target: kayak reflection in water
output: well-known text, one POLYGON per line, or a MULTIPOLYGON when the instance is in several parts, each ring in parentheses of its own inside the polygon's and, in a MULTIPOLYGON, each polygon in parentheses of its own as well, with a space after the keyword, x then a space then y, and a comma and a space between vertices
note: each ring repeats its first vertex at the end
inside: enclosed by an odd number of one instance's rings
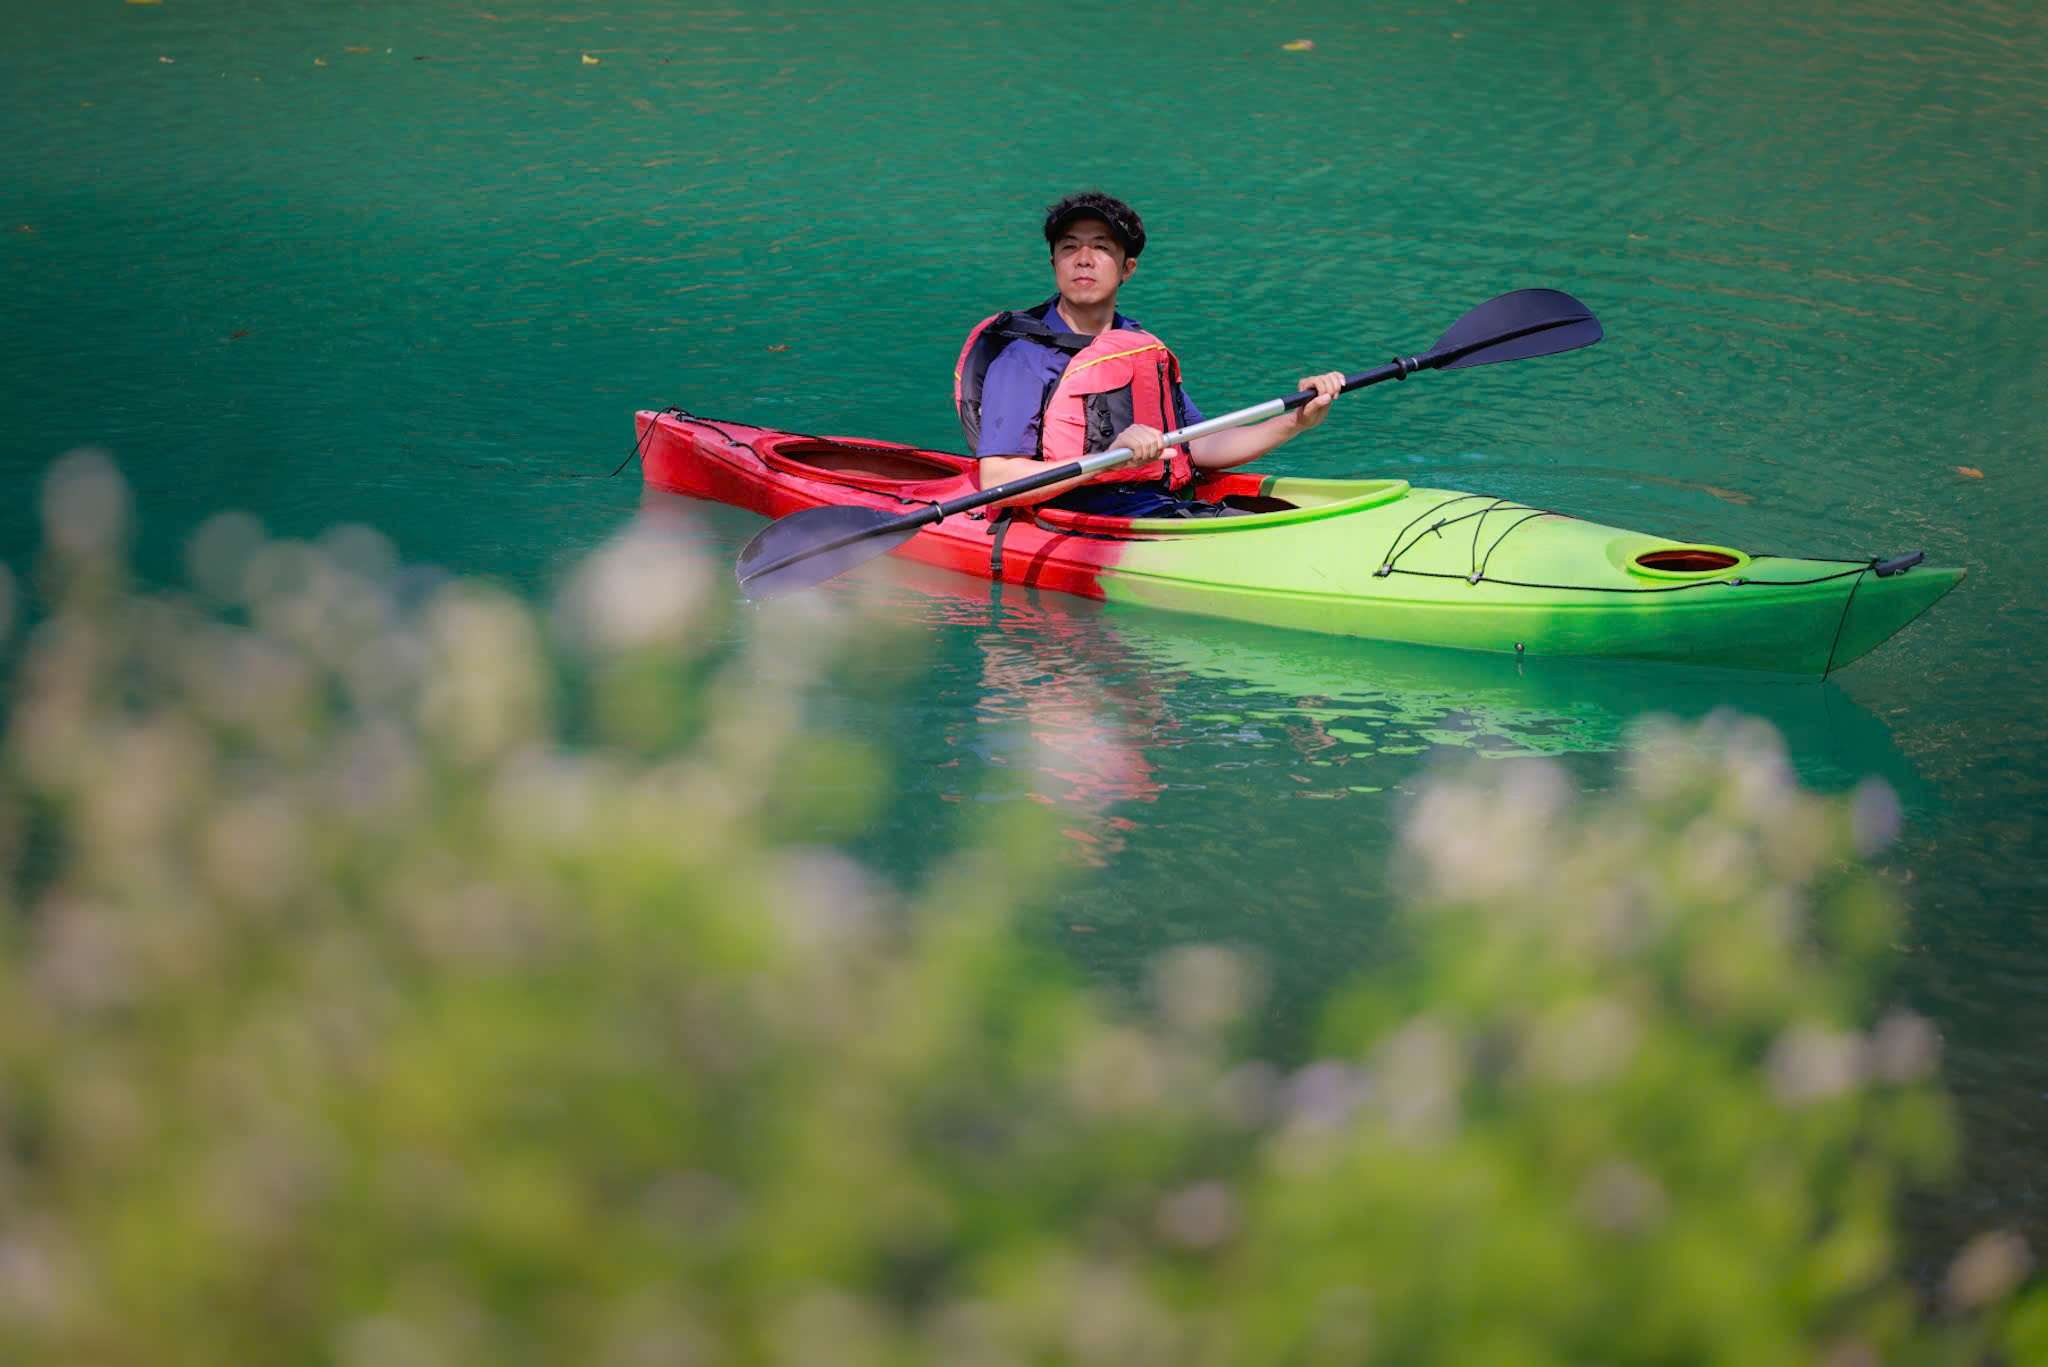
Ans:
POLYGON ((970 450, 977 456, 982 489, 1038 472, 1043 462, 1066 463, 1096 451, 1128 446, 1131 456, 1118 467, 1018 496, 1011 504, 1039 503, 1088 514, 1124 517, 1216 516, 1236 511, 1190 498, 1197 471, 1218 471, 1253 461, 1322 422, 1345 379, 1339 372, 1302 377, 1297 388, 1318 393, 1304 406, 1258 424, 1215 432, 1175 448, 1164 447, 1164 432, 1204 420, 1181 386, 1178 360, 1159 340, 1116 310, 1118 292, 1134 273, 1147 237, 1141 219, 1126 203, 1105 194, 1088 191, 1050 205, 1043 225, 1057 293, 1035 308, 996 314, 970 332, 956 374, 956 397, 970 450))

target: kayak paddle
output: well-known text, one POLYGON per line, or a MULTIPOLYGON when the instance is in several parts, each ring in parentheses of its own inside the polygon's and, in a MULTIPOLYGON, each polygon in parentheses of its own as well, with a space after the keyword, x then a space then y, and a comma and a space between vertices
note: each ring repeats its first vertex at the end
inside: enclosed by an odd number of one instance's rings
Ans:
MULTIPOLYGON (((801 510, 778 519, 753 538, 739 557, 736 571, 741 590, 752 599, 770 598, 820 583, 904 543, 922 527, 954 514, 1005 501, 1020 494, 1111 468, 1130 456, 1130 448, 1118 447, 905 514, 856 505, 828 505, 801 510)), ((1561 353, 1600 341, 1603 329, 1591 312, 1571 295, 1548 289, 1523 289, 1488 300, 1461 317, 1428 352, 1346 377, 1341 393, 1426 370, 1455 369, 1561 353)), ((1173 447, 1220 430, 1265 420, 1301 407, 1315 397, 1314 390, 1304 390, 1166 433, 1163 444, 1173 447)))

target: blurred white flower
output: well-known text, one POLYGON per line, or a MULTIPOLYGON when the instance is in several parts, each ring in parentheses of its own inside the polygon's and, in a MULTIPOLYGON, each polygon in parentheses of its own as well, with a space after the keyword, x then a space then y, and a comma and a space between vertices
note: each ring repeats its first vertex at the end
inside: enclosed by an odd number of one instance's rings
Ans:
POLYGON ((1236 1235, 1240 1220, 1237 1199, 1232 1189, 1222 1181, 1211 1180, 1196 1183, 1169 1194, 1160 1201, 1155 1216, 1156 1227, 1167 1241, 1181 1247, 1201 1251, 1216 1249, 1236 1235))
POLYGON ((1981 1306, 2009 1295, 2030 1272, 2033 1260, 2026 1243, 2017 1233, 2000 1230, 1978 1235, 1960 1252, 1949 1268, 1944 1283, 1945 1297, 1954 1309, 1969 1309, 1981 1306))
POLYGON ((1347 1122, 1367 1090, 1367 1083, 1361 1075, 1339 1060, 1323 1059, 1304 1066, 1287 1081, 1285 1088, 1285 1106, 1291 1128, 1309 1133, 1324 1133, 1336 1131, 1347 1122))
POLYGON ((1554 821, 1570 802, 1571 789, 1561 768, 1550 761, 1518 761, 1486 788, 1446 781, 1432 785, 1413 809, 1403 828, 1404 843, 1423 858, 1432 895, 1453 901, 1485 899, 1536 882, 1554 862, 1554 821))
POLYGON ((473 761, 490 758, 525 740, 539 719, 544 694, 540 641, 532 618, 521 604, 501 594, 458 585, 436 594, 425 624, 433 661, 420 702, 422 724, 431 732, 445 739, 460 757, 473 761))
POLYGON ((1859 851, 1866 857, 1874 856, 1890 845, 1897 837, 1903 825, 1903 810, 1896 792, 1884 781, 1873 776, 1865 778, 1856 788, 1851 809, 1853 834, 1859 851))
POLYGON ((187 540, 185 554, 187 573, 195 589, 222 602, 241 603, 249 586, 249 566, 258 551, 268 542, 262 522, 246 512, 225 512, 208 518, 187 540))
POLYGON ((1410 1022, 1378 1049, 1376 1057, 1377 1102, 1386 1117, 1393 1138, 1420 1147, 1439 1142, 1455 1128, 1459 1118, 1460 1096, 1467 1075, 1464 1048, 1449 1028, 1434 1020, 1422 1018, 1410 1022))
POLYGON ((705 559, 673 532, 642 523, 601 546, 577 571, 557 604, 557 617, 566 632, 597 648, 608 651, 680 644, 687 639, 711 599, 711 575, 705 559))
POLYGON ((1232 1127, 1241 1130, 1253 1130, 1265 1125, 1274 1115, 1282 1084, 1278 1069, 1265 1060, 1253 1060, 1233 1068, 1216 1081, 1211 1090, 1210 1103, 1213 1111, 1232 1127))
POLYGON ((878 928, 885 896, 876 879, 859 862, 840 852, 820 848, 791 850, 783 857, 775 871, 771 906, 791 946, 800 952, 835 951, 866 943, 878 928))
POLYGON ((1164 1096, 1170 1069, 1157 1044, 1143 1033, 1129 1028, 1110 1029, 1090 1041, 1068 1064, 1066 1082, 1071 1102, 1087 1117, 1139 1111, 1156 1104, 1164 1096))
POLYGON ((1567 1002, 1546 1012, 1536 1023, 1526 1042, 1525 1064, 1535 1078, 1575 1087, 1593 1086, 1610 1080, 1632 1059, 1641 1033, 1635 1013, 1625 1004, 1608 998, 1592 997, 1567 1002))
POLYGON ((47 542, 62 551, 76 556, 110 552, 127 529, 130 503, 128 486, 108 452, 93 447, 69 452, 53 464, 44 482, 42 509, 47 542))
POLYGON ((1614 1234, 1640 1234, 1655 1226, 1662 1218, 1668 1206, 1668 1200, 1661 1185, 1641 1168, 1630 1162, 1615 1160, 1603 1164, 1590 1173, 1578 1192, 1576 1205, 1580 1215, 1597 1228, 1614 1234))
POLYGON ((1871 1045, 1873 1069, 1878 1079, 1901 1086, 1931 1077, 1939 1063, 1940 1038, 1936 1028, 1924 1017, 1903 1008, 1895 1008, 1886 1014, 1875 1030, 1871 1045))
POLYGON ((1242 954, 1211 944, 1175 947, 1155 961, 1152 967, 1152 984, 1164 1018, 1174 1029, 1190 1034, 1207 1034, 1231 1025, 1243 1017, 1255 1004, 1259 991, 1256 972, 1242 954))
POLYGON ((834 1287, 820 1287, 805 1294, 780 1315, 771 1332, 776 1361, 792 1367, 876 1367, 890 1359, 888 1328, 879 1309, 860 1297, 834 1287))
POLYGON ((1861 1085, 1868 1074, 1868 1052, 1862 1035, 1854 1031, 1834 1031, 1807 1024, 1790 1026, 1773 1044, 1766 1062, 1766 1072, 1772 1095, 1782 1103, 1796 1105, 1839 1097, 1861 1085))

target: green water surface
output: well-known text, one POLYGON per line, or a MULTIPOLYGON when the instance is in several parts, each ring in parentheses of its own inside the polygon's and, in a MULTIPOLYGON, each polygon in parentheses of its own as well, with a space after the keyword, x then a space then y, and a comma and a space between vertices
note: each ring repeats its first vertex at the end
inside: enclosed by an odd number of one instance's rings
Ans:
MULTIPOLYGON (((113 449, 139 493, 144 568, 167 578, 203 515, 241 506, 286 535, 362 520, 389 532, 406 555, 543 594, 564 566, 630 521, 643 500, 636 472, 600 479, 628 453, 633 409, 671 404, 773 426, 955 446, 949 369, 968 324, 1050 290, 1036 216, 1051 198, 1098 185, 1133 201, 1153 236, 1123 307, 1172 342, 1210 413, 1284 393, 1307 370, 1360 369, 1422 348, 1469 306, 1516 286, 1566 288, 1599 313, 1608 339, 1572 356, 1424 378, 1359 394, 1273 465, 1307 475, 1382 474, 1500 494, 1616 524, 1764 551, 1844 557, 1922 548, 1971 578, 1910 631, 1823 687, 1450 656, 1006 595, 967 580, 867 576, 827 591, 872 596, 928 642, 891 690, 827 696, 826 719, 892 745, 899 788, 861 850, 903 880, 965 811, 1035 800, 1058 809, 1082 877, 1042 927, 1105 976, 1175 942, 1220 938, 1256 947, 1274 968, 1276 1048, 1334 979, 1375 959, 1386 861, 1407 790, 1447 755, 1554 756, 1590 786, 1635 712, 1740 705, 1775 720, 1809 781, 1840 787, 1877 772, 1906 794, 1909 823, 1892 869, 1913 907, 1899 991, 1939 1021, 1971 1140, 1966 1179, 1932 1227, 2010 1224, 2048 1248, 2041 1137, 2048 1126, 2048 636, 2036 568, 2042 519, 2048 42, 2036 2, 1338 3, 1052 7, 1011 3, 695 7, 644 0, 273 4, 245 0, 1 0, 2 557, 19 575, 33 559, 36 481, 54 455, 85 442, 113 449)), ((715 555, 731 556, 760 521, 714 508, 697 525, 715 555)))

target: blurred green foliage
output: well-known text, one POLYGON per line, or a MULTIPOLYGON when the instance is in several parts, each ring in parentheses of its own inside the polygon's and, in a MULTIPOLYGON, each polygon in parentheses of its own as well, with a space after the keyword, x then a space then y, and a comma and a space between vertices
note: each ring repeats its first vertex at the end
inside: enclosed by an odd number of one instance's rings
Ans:
POLYGON ((1881 787, 1835 802, 1800 793, 1772 734, 1737 721, 1645 732, 1612 796, 1585 808, 1539 763, 1438 780, 1415 807, 1404 842, 1407 954, 1398 980, 1361 983, 1333 1007, 1316 1061, 1288 1071, 1244 1055, 1236 1039, 1259 994, 1256 967, 1220 948, 1186 948, 1157 963, 1146 1004, 1109 1003, 1011 930, 1019 869, 1052 862, 1033 830, 993 829, 906 895, 836 853, 779 837, 873 789, 879 757, 804 732, 805 683, 868 637, 818 602, 736 626, 718 569, 654 525, 629 532, 582 567, 547 619, 498 591, 404 569, 373 532, 274 543, 249 518, 219 517, 193 539, 189 593, 136 592, 124 580, 125 487, 101 455, 65 459, 46 488, 45 609, 13 654, 0 817, 0 1360, 49 1363, 759 1363, 1946 1362, 2048 1354, 2048 1317, 2016 1237, 1987 1231, 1923 1297, 1902 1281, 1894 1211, 1902 1189, 1939 1178, 1955 1147, 1929 1023, 1879 1001, 1896 907, 1857 863, 1898 819, 1881 787))

